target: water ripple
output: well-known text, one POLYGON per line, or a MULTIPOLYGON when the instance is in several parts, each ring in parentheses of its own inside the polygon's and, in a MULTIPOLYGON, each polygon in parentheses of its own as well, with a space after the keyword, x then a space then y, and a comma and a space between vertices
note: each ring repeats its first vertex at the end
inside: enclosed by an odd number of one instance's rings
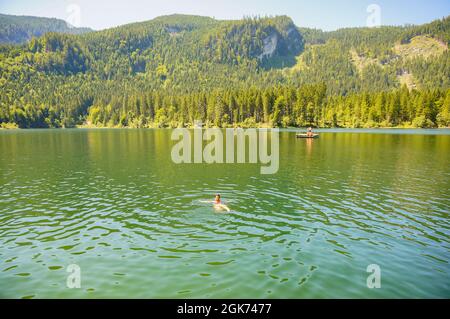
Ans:
POLYGON ((450 136, 426 136, 430 139, 442 138, 439 149, 421 138, 397 136, 390 141, 383 135, 356 136, 325 134, 311 146, 297 140, 287 133, 281 136, 280 172, 274 176, 259 175, 258 167, 245 165, 209 165, 177 166, 168 160, 168 131, 84 131, 76 136, 69 132, 39 132, 34 134, 0 135, 0 148, 0 282, 4 288, 0 297, 35 298, 58 297, 277 297, 448 297, 450 237, 449 208, 449 158, 450 136), (368 291, 365 286, 366 266, 372 263, 379 264, 385 272, 386 286, 382 292, 368 291), (65 289, 66 267, 74 262, 82 268, 84 289, 75 292, 65 289), (211 205, 203 202, 219 192, 232 211, 226 214, 216 212, 211 205), (125 136, 134 146, 118 141, 125 136), (15 145, 13 150, 1 145, 15 145), (52 139, 53 144, 46 144, 46 139, 52 139), (438 160, 430 163, 430 155, 438 160), (407 149, 416 149, 412 155, 407 149))

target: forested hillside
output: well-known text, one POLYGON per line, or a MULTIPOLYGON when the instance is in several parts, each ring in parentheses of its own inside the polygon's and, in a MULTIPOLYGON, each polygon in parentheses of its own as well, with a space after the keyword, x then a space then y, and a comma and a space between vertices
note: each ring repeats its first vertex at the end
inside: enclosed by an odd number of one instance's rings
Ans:
POLYGON ((449 17, 421 26, 340 29, 332 32, 296 27, 289 17, 244 18, 238 21, 222 21, 200 16, 172 15, 100 31, 77 35, 52 33, 33 38, 23 45, 0 45, 0 122, 4 126, 35 127, 69 127, 77 125, 147 127, 190 126, 196 118, 214 126, 303 126, 307 125, 353 127, 403 126, 424 127, 450 126, 450 92, 449 17))
POLYGON ((19 16, 0 14, 0 43, 20 44, 29 40, 35 36, 37 37, 49 32, 56 32, 74 34, 79 34, 92 31, 88 28, 78 28, 68 25, 66 21, 54 18, 47 18, 28 16, 19 16))

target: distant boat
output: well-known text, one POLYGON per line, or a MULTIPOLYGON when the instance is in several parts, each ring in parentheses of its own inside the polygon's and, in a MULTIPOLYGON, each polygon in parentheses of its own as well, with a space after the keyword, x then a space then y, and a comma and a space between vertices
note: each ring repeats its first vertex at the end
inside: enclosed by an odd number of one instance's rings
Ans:
POLYGON ((319 136, 319 134, 317 133, 313 133, 312 136, 308 136, 308 134, 306 133, 297 133, 296 136, 298 138, 318 138, 319 136))

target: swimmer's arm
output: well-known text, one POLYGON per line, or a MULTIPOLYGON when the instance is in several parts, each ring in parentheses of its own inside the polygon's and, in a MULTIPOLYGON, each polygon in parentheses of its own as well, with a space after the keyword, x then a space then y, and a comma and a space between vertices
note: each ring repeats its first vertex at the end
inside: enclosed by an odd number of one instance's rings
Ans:
POLYGON ((223 204, 217 204, 215 205, 229 212, 230 210, 228 206, 223 204))

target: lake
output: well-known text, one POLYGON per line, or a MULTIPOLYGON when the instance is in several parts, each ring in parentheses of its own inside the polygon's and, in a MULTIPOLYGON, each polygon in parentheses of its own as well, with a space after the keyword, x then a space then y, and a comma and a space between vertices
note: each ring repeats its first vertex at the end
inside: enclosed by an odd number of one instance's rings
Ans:
POLYGON ((259 164, 174 164, 171 159, 171 131, 163 129, 62 129, 58 130, 0 130, 0 298, 345 298, 450 297, 450 130, 322 130, 320 139, 296 139, 292 129, 280 132, 279 171, 272 175, 261 175, 259 164), (366 281, 371 274, 366 268, 373 264, 380 266, 381 288, 368 289, 366 281), (81 288, 67 288, 68 267, 73 264, 79 266, 81 288), (219 192, 232 211, 228 213, 219 213, 203 200, 211 200, 219 192))

